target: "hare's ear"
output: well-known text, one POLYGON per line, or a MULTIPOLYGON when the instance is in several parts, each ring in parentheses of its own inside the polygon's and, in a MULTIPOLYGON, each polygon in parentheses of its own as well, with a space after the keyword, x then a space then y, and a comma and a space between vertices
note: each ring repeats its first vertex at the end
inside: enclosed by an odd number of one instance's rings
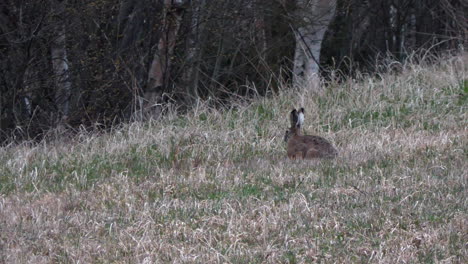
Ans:
POLYGON ((297 110, 295 109, 293 109, 290 114, 290 119, 291 127, 295 127, 297 123, 298 119, 297 110))
POLYGON ((297 116, 298 118, 297 117, 297 122, 296 126, 300 128, 301 127, 303 126, 304 122, 304 108, 300 108, 299 112, 297 116))

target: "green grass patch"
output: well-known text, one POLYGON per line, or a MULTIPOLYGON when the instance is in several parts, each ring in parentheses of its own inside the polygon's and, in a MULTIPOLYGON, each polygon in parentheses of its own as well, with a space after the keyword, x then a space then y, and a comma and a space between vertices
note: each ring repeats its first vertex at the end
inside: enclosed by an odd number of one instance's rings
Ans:
POLYGON ((71 260, 87 263, 127 262, 282 263, 337 262, 341 263, 372 262, 390 263, 396 259, 406 263, 450 261, 464 263, 468 255, 465 245, 464 227, 467 211, 466 173, 467 169, 466 106, 468 82, 451 68, 432 65, 399 75, 384 75, 359 82, 353 80, 333 83, 319 91, 285 89, 278 94, 226 110, 218 110, 201 104, 195 111, 179 116, 169 114, 160 120, 125 125, 100 135, 90 133, 46 143, 12 146, 0 148, 0 241, 6 262, 67 262, 71 260), (335 143, 340 153, 335 160, 288 160, 283 139, 291 108, 306 106, 305 128, 335 143))

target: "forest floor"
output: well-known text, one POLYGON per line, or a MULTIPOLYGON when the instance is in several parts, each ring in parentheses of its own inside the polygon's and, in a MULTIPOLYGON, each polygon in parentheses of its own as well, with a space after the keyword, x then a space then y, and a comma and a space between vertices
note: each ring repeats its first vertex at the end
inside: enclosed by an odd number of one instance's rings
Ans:
POLYGON ((468 55, 448 58, 429 65, 403 64, 401 74, 384 74, 374 77, 359 76, 358 81, 330 82, 319 93, 292 89, 248 102, 234 103, 228 110, 213 109, 201 103, 188 114, 179 115, 173 111, 161 120, 122 125, 106 133, 82 132, 75 136, 36 144, 11 145, 0 149, 0 263, 123 263, 297 263, 324 262, 353 263, 357 262, 386 263, 468 263, 468 125, 468 55), (283 136, 289 124, 288 115, 292 108, 305 106, 305 132, 328 138, 340 151, 336 160, 287 160, 283 136))

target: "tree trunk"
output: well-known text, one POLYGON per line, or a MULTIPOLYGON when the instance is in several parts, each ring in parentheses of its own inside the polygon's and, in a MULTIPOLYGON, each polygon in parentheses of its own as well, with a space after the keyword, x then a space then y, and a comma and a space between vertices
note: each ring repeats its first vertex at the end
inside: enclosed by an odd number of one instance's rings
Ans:
POLYGON ((157 46, 157 50, 154 55, 148 75, 147 87, 145 93, 145 99, 147 104, 152 105, 156 104, 158 100, 162 95, 168 82, 168 78, 170 71, 170 61, 173 55, 182 18, 184 11, 185 0, 173 1, 175 0, 165 0, 165 9, 163 19, 163 30, 157 46))
POLYGON ((314 0, 310 1, 304 0, 299 0, 297 10, 295 14, 298 22, 295 26, 296 47, 294 61, 294 67, 293 71, 294 75, 294 85, 305 86, 312 89, 318 88, 319 76, 319 66, 321 45, 323 40, 324 35, 334 15, 336 7, 336 0, 314 0))
POLYGON ((118 26, 117 31, 117 37, 119 41, 117 43, 118 50, 117 55, 121 56, 121 52, 126 54, 134 51, 134 46, 137 41, 141 39, 141 37, 143 30, 144 20, 143 11, 145 7, 144 1, 136 0, 124 0, 121 5, 117 19, 118 26))
POLYGON ((203 12, 206 12, 205 8, 206 6, 205 0, 200 0, 198 1, 192 1, 192 15, 191 19, 190 30, 187 41, 187 54, 186 59, 187 67, 183 75, 183 83, 186 87, 187 96, 190 100, 190 98, 198 98, 198 90, 199 72, 199 68, 202 50, 201 48, 203 45, 203 38, 201 37, 204 31, 204 25, 202 21, 204 19, 203 12))
POLYGON ((65 16, 65 7, 66 1, 57 0, 56 3, 55 12, 54 39, 51 44, 51 55, 53 67, 56 90, 55 95, 55 102, 59 112, 63 116, 69 115, 71 88, 71 83, 69 73, 69 65, 67 57, 66 42, 66 30, 64 18, 65 16))

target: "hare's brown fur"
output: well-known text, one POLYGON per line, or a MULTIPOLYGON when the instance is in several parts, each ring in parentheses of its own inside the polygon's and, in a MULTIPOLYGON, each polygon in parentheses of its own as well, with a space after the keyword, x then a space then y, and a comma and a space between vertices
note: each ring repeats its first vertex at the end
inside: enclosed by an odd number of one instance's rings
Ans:
POLYGON ((323 138, 318 136, 306 135, 302 135, 301 131, 303 124, 303 119, 304 109, 302 108, 298 111, 295 109, 291 112, 290 117, 291 125, 290 129, 286 132, 285 139, 287 142, 287 154, 289 158, 294 159, 299 159, 328 158, 333 158, 337 156, 337 151, 330 142, 323 138))

